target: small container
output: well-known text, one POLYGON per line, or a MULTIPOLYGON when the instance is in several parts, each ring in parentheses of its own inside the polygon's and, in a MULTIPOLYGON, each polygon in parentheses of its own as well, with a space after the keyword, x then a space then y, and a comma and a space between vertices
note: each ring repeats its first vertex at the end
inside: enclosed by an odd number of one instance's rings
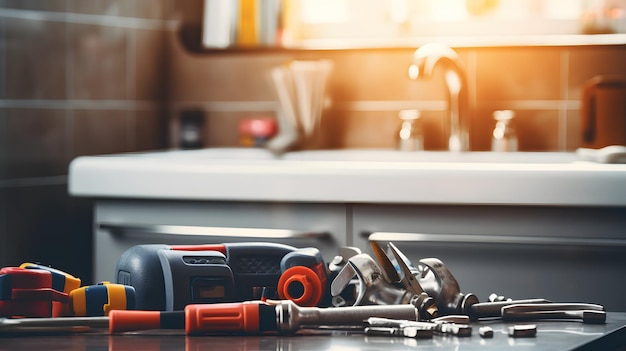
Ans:
POLYGON ((401 110, 399 113, 399 118, 403 121, 398 135, 399 139, 398 144, 399 151, 416 151, 424 149, 423 142, 423 137, 421 129, 418 124, 420 114, 419 110, 401 110))
POLYGON ((277 121, 272 117, 258 117, 256 118, 247 118, 240 120, 238 125, 239 139, 239 145, 246 147, 263 147, 265 143, 276 135, 277 129, 277 121))
POLYGON ((514 116, 514 112, 510 110, 497 110, 499 111, 494 111, 493 116, 496 121, 496 125, 493 132, 491 151, 499 152, 511 152, 518 151, 518 140, 515 131, 511 126, 514 116))
POLYGON ((197 149, 203 147, 203 135, 205 119, 204 111, 200 110, 188 110, 182 112, 180 119, 180 147, 184 149, 197 149))

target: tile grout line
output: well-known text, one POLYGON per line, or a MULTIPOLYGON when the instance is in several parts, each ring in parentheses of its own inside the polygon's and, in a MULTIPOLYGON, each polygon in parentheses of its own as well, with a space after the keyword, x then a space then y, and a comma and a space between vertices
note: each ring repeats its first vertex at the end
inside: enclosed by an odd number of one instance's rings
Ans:
POLYGON ((31 109, 71 109, 78 110, 82 109, 105 110, 125 110, 129 109, 144 110, 152 110, 158 108, 159 103, 148 100, 93 100, 71 99, 8 99, 4 100, 0 99, 0 108, 31 109))
MULTIPOLYGON (((565 49, 561 53, 561 68, 560 72, 561 78, 561 101, 568 101, 569 95, 568 89, 569 81, 569 60, 570 56, 569 54, 569 50, 565 49)), ((558 114, 559 121, 558 125, 559 139, 559 147, 561 151, 567 151, 567 128, 568 124, 567 117, 567 105, 562 103, 561 104, 558 114)))
POLYGON ((43 11, 16 9, 0 8, 0 18, 4 17, 30 20, 59 22, 63 22, 75 24, 102 25, 102 26, 119 27, 142 29, 162 29, 176 26, 176 23, 169 23, 169 21, 164 21, 160 19, 151 19, 106 15, 88 14, 68 12, 63 12, 43 11))
POLYGON ((65 34, 65 51, 66 69, 65 96, 66 100, 65 117, 66 122, 65 129, 66 137, 65 141, 66 145, 65 149, 68 166, 75 152, 74 137, 75 127, 74 122, 74 111, 67 107, 67 101, 70 96, 73 96, 73 92, 74 88, 73 81, 74 76, 73 65, 74 60, 71 48, 72 32, 72 26, 68 23, 66 23, 65 34))
MULTIPOLYGON (((137 57, 137 29, 128 29, 127 32, 128 39, 127 44, 127 78, 126 80, 127 92, 129 100, 136 101, 137 97, 137 88, 136 65, 135 65, 137 57)), ((126 131, 129 145, 128 145, 131 150, 135 149, 137 143, 136 138, 137 135, 136 130, 136 112, 133 110, 127 110, 126 113, 127 126, 126 131)))

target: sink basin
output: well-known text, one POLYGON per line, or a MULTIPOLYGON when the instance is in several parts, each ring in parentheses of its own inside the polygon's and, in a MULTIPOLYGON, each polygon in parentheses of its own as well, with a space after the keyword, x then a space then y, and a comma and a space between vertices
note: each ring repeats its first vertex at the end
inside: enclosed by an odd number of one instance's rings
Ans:
POLYGON ((132 155, 144 157, 161 157, 181 159, 194 159, 198 161, 209 160, 268 160, 311 161, 331 161, 344 162, 348 161, 363 162, 412 162, 445 163, 539 163, 543 164, 552 163, 569 163, 577 160, 575 153, 561 152, 465 152, 431 151, 406 152, 384 149, 350 149, 294 151, 277 156, 265 149, 253 148, 208 148, 196 150, 178 150, 159 153, 140 153, 132 155))
POLYGON ((431 151, 405 152, 393 150, 373 149, 347 149, 343 150, 328 150, 298 151, 285 154, 282 158, 288 160, 317 161, 335 161, 392 162, 415 162, 460 163, 567 163, 575 161, 576 157, 574 153, 556 152, 517 152, 513 153, 499 152, 465 152, 431 151))
POLYGON ((196 150, 180 150, 99 156, 81 156, 71 162, 68 184, 70 194, 79 196, 220 201, 261 201, 284 202, 454 204, 469 204, 626 206, 626 165, 578 161, 575 153, 541 152, 517 152, 513 153, 432 151, 414 152, 374 149, 322 150, 296 151, 277 156, 264 149, 238 148, 211 148, 196 150))

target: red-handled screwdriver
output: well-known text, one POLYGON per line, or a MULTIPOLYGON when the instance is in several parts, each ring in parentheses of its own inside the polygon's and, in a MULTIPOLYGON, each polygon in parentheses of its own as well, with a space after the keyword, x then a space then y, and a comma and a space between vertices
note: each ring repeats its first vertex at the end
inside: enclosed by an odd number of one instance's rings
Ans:
POLYGON ((407 304, 395 305, 383 305, 357 306, 330 308, 308 307, 300 307, 291 300, 281 300, 266 302, 257 301, 240 303, 229 303, 209 305, 188 305, 185 309, 185 327, 187 335, 193 335, 223 331, 253 333, 259 333, 270 331, 284 333, 292 333, 302 328, 314 328, 322 326, 342 326, 361 327, 365 325, 365 320, 374 316, 387 316, 392 319, 399 319, 403 316, 411 320, 417 320, 419 311, 412 305, 407 304))
POLYGON ((185 329, 187 335, 234 333, 255 334, 269 332, 292 333, 302 328, 313 328, 323 326, 351 326, 362 327, 369 317, 416 320, 418 316, 417 309, 410 304, 339 307, 335 308, 301 307, 289 300, 267 302, 253 301, 238 303, 200 304, 188 305, 184 311, 170 312, 119 310, 111 311, 108 317, 76 317, 0 319, 0 333, 61 327, 70 328, 79 327, 108 328, 111 333, 156 329, 185 329))

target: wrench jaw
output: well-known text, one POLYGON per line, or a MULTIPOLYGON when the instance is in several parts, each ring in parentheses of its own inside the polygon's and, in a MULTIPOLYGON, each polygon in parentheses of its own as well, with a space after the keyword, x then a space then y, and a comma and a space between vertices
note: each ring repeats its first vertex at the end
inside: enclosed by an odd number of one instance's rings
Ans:
MULTIPOLYGON (((412 299, 412 303, 419 310, 421 320, 430 320, 439 316, 439 311, 434 299, 427 294, 419 283, 416 277, 419 272, 412 264, 408 258, 391 242, 388 244, 388 248, 397 263, 401 276, 400 281, 406 290, 414 294, 412 299)), ((389 264, 392 265, 388 257, 389 264)), ((395 270, 395 267, 391 266, 395 270)))
POLYGON ((352 257, 348 260, 348 264, 341 270, 331 285, 331 292, 332 296, 339 296, 356 275, 358 282, 355 287, 357 291, 354 306, 363 305, 384 305, 407 304, 411 302, 413 294, 403 289, 398 288, 385 280, 385 275, 375 261, 367 254, 360 254, 352 257))
POLYGON ((457 281, 442 261, 436 258, 426 258, 420 260, 417 268, 421 273, 418 277, 418 281, 428 295, 434 297, 437 306, 441 315, 462 314, 468 314, 472 305, 479 302, 478 298, 472 293, 465 294, 461 293, 459 285, 457 281))

